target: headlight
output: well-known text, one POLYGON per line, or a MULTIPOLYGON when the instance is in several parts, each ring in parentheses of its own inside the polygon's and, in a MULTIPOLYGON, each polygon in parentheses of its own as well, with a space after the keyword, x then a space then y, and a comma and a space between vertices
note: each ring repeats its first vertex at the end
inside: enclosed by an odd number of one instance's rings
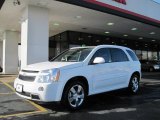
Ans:
POLYGON ((41 83, 49 83, 54 82, 59 80, 60 74, 60 70, 58 69, 55 69, 51 70, 47 70, 41 71, 38 77, 38 82, 41 83))

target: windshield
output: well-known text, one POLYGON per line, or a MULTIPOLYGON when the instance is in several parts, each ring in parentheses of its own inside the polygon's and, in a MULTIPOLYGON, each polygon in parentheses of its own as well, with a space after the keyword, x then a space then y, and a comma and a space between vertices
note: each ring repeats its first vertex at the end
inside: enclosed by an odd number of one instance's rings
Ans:
POLYGON ((75 49, 70 49, 62 53, 56 57, 52 60, 50 61, 59 62, 80 62, 85 60, 85 59, 89 54, 92 50, 94 48, 73 48, 75 49))

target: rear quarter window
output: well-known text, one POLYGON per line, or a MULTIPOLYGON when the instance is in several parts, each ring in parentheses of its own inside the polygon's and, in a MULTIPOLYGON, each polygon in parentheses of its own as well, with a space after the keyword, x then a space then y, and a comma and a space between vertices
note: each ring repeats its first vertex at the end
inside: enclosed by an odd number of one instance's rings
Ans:
POLYGON ((128 54, 129 54, 133 61, 139 61, 138 57, 136 55, 133 51, 129 50, 126 50, 128 54))
POLYGON ((124 51, 118 48, 112 48, 110 49, 112 62, 122 62, 129 61, 128 57, 127 56, 124 51))

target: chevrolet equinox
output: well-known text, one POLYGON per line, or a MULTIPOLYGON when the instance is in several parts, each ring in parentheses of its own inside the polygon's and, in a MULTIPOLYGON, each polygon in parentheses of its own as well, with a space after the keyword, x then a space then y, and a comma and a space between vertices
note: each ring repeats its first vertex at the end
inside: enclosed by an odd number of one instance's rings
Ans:
POLYGON ((61 101, 63 103, 68 107, 72 109, 78 109, 83 106, 86 100, 86 97, 92 95, 115 90, 123 88, 127 88, 128 92, 134 94, 138 92, 139 88, 139 82, 141 78, 141 66, 139 61, 137 57, 134 52, 130 49, 126 47, 111 45, 101 45, 94 47, 76 47, 65 51, 54 58, 51 61, 33 64, 29 65, 25 68, 24 68, 19 72, 19 76, 15 79, 14 86, 17 95, 21 96, 21 97, 35 101, 48 102, 57 102, 61 101))

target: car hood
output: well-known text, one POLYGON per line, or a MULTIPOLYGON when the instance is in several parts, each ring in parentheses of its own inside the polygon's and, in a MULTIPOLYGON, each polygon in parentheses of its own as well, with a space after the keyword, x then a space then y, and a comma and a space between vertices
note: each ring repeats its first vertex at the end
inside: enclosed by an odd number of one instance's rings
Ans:
POLYGON ((26 66, 23 70, 38 71, 46 70, 51 69, 57 68, 62 69, 71 69, 77 67, 79 67, 83 65, 82 62, 51 62, 47 61, 49 62, 44 62, 33 64, 26 66))

